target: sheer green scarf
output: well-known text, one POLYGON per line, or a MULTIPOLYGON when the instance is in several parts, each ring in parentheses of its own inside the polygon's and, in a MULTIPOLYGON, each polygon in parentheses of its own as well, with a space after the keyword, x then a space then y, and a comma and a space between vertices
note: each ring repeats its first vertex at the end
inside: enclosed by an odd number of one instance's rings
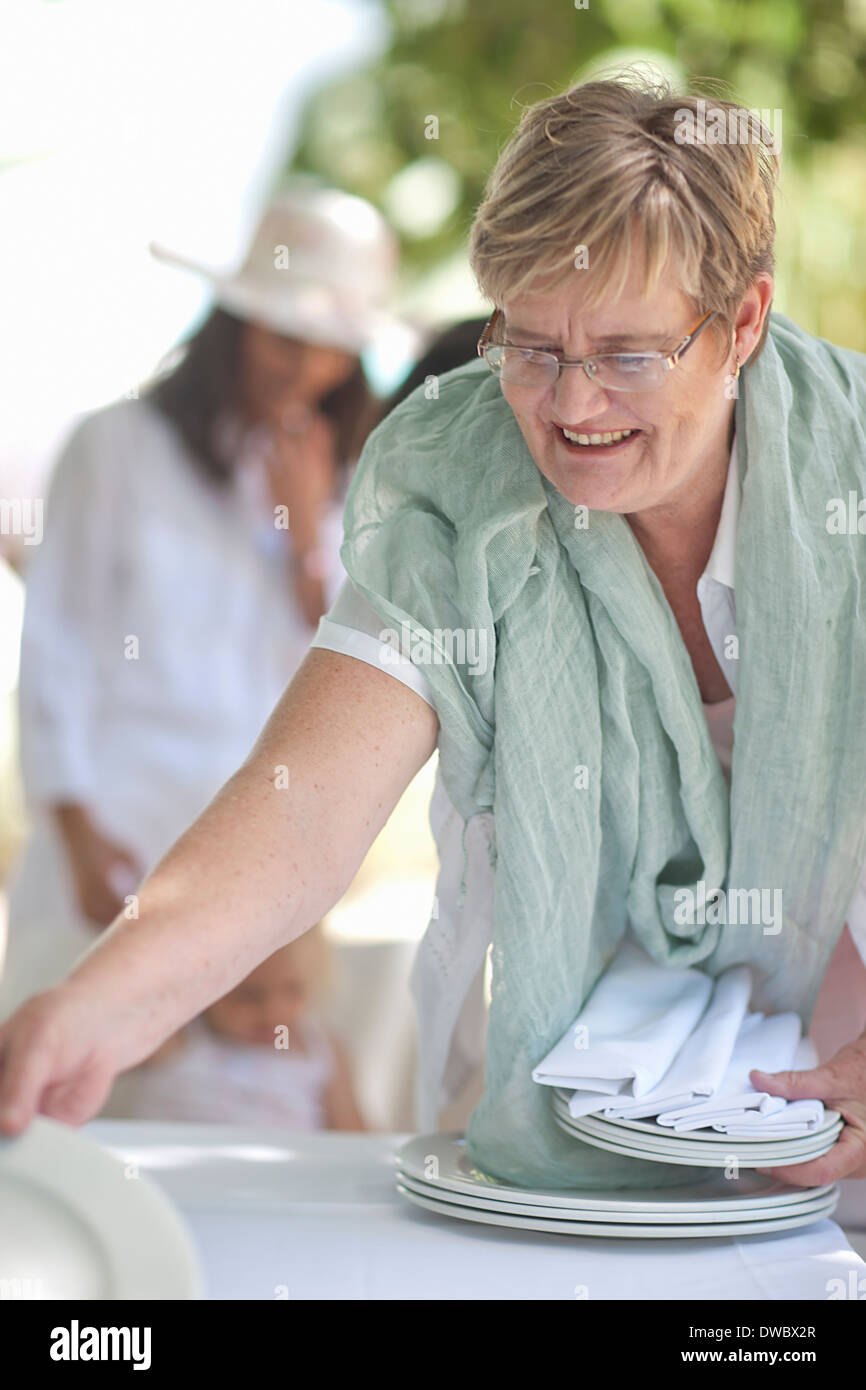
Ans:
POLYGON ((735 560, 739 669, 731 798, 709 736, 692 665, 670 607, 626 520, 618 514, 576 511, 538 471, 496 379, 478 362, 443 375, 433 400, 420 387, 370 436, 348 493, 342 559, 350 577, 384 622, 424 645, 440 726, 440 767, 446 788, 463 819, 492 809, 495 820, 495 927, 485 1090, 467 1128, 469 1151, 479 1167, 520 1185, 653 1186, 681 1179, 684 1169, 617 1157, 567 1138, 553 1123, 547 1090, 531 1081, 531 1069, 564 1033, 628 928, 656 960, 718 972, 737 961, 753 965, 753 1007, 809 1015, 866 856, 866 535, 857 530, 857 504, 866 491, 866 358, 812 337, 774 313, 764 352, 742 374, 735 408, 742 496, 735 560), (770 921, 754 890, 781 909, 770 921))

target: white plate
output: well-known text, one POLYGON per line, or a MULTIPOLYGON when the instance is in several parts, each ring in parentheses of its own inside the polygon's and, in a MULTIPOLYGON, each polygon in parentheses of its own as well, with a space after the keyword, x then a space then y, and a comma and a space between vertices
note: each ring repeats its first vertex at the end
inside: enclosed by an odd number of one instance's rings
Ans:
MULTIPOLYGON (((708 1154, 702 1153, 697 1156, 678 1151, 675 1161, 669 1153, 646 1150, 637 1150, 624 1144, 588 1133, 572 1131, 563 1126, 571 1137, 601 1149, 624 1156, 671 1164, 711 1169, 726 1167, 728 1161, 725 1154, 712 1152, 708 1154)), ((781 1167, 809 1161, 821 1154, 803 1154, 787 1158, 762 1158, 749 1151, 748 1158, 734 1148, 727 1153, 735 1152, 740 1169, 759 1165, 763 1167, 781 1167)))
MULTIPOLYGON (((574 1120, 558 1106, 553 1106, 553 1116, 561 1126, 577 1132, 585 1129, 637 1149, 655 1149, 678 1152, 689 1148, 710 1153, 730 1146, 735 1136, 725 1136, 725 1145, 708 1145, 692 1133, 640 1134, 588 1115, 574 1120)), ((782 1152, 792 1155, 796 1153, 817 1150, 826 1152, 837 1141, 841 1127, 816 1136, 795 1139, 785 1138, 774 1140, 766 1139, 760 1144, 745 1140, 742 1147, 750 1153, 759 1154, 782 1152)))
MULTIPOLYGON (((549 1219, 594 1223, 601 1221, 610 1224, 684 1224, 730 1222, 734 1217, 729 1210, 699 1212, 685 1208, 680 1212, 654 1213, 645 1209, 630 1211, 601 1211, 549 1206, 540 1211, 538 1207, 513 1201, 509 1202, 480 1195, 469 1195, 455 1192, 447 1193, 411 1178, 401 1171, 398 1175, 398 1182, 419 1195, 481 1210, 506 1212, 549 1219)), ((783 1206, 756 1206, 738 1214, 739 1219, 770 1222, 788 1215, 796 1215, 817 1209, 824 1210, 829 1202, 828 1194, 822 1190, 817 1196, 812 1188, 800 1191, 801 1201, 783 1206)))
POLYGON ((730 1223, 683 1225, 610 1225, 599 1221, 591 1223, 546 1219, 460 1206, 437 1198, 431 1198, 410 1190, 398 1181, 397 1190, 411 1202, 437 1214, 462 1220, 517 1229, 540 1231, 561 1235, 636 1239, 699 1238, 747 1235, 774 1235, 780 1231, 808 1225, 829 1215, 835 1206, 836 1198, 825 1209, 795 1216, 784 1216, 777 1220, 751 1222, 732 1219, 730 1223))
POLYGON ((725 1179, 711 1170, 689 1183, 670 1187, 600 1190, 575 1187, 567 1189, 528 1189, 489 1176, 477 1169, 470 1159, 462 1133, 436 1133, 416 1136, 405 1142, 396 1153, 397 1166, 417 1183, 427 1184, 448 1200, 457 1192, 542 1207, 573 1208, 577 1211, 643 1211, 660 1213, 711 1210, 748 1211, 752 1205, 782 1205, 799 1202, 807 1191, 811 1195, 831 1192, 834 1186, 795 1189, 763 1174, 746 1172, 736 1179, 725 1179))
POLYGON ((674 1163, 679 1155, 704 1156, 709 1164, 723 1163, 727 1154, 734 1152, 751 1166, 769 1164, 780 1158, 794 1162, 819 1156, 829 1151, 836 1142, 836 1135, 822 1136, 811 1142, 785 1140, 760 1146, 752 1144, 743 1145, 732 1135, 725 1146, 708 1146, 684 1136, 673 1138, 646 1137, 622 1131, 588 1117, 573 1121, 554 1111, 554 1118, 560 1127, 577 1138, 593 1135, 622 1145, 637 1155, 650 1154, 667 1157, 674 1163))
MULTIPOLYGON (((556 1093, 551 1102, 553 1111, 572 1124, 588 1122, 618 1131, 625 1138, 635 1139, 639 1136, 647 1140, 657 1139, 679 1141, 726 1143, 729 1136, 714 1130, 676 1131, 672 1126, 663 1126, 646 1121, 610 1119, 600 1114, 594 1114, 572 1117, 568 1109, 567 1102, 556 1093)), ((791 1144, 806 1144, 836 1137, 845 1123, 838 1112, 830 1112, 833 1118, 818 1129, 796 1137, 786 1136, 774 1139, 769 1129, 760 1135, 750 1132, 746 1142, 764 1146, 777 1143, 791 1144)))
MULTIPOLYGON (((639 1130, 640 1134, 659 1134, 663 1137, 668 1137, 677 1132, 671 1125, 660 1125, 654 1120, 611 1119, 600 1111, 591 1115, 572 1116, 569 1110, 569 1091, 564 1091, 561 1086, 553 1086, 553 1108, 572 1119, 598 1120, 599 1125, 615 1125, 621 1129, 639 1130)), ((803 1135, 802 1138, 815 1138, 831 1129, 840 1130, 842 1126, 842 1117, 838 1111, 825 1111, 823 1124, 803 1135)), ((687 1130, 688 1138, 699 1138, 703 1141, 709 1140, 717 1144, 723 1144, 727 1137, 716 1130, 687 1130)), ((766 1136, 749 1136, 748 1143, 766 1143, 766 1136)))
POLYGON ((651 1155, 675 1164, 679 1158, 687 1156, 705 1161, 709 1165, 724 1165, 728 1154, 736 1153, 739 1159, 748 1166, 767 1166, 777 1161, 796 1162, 809 1160, 828 1152, 835 1141, 820 1140, 816 1145, 791 1147, 783 1145, 740 1147, 737 1141, 731 1137, 726 1147, 705 1146, 684 1141, 665 1142, 651 1139, 643 1141, 636 1137, 629 1137, 605 1128, 564 1121, 560 1116, 554 1116, 556 1121, 564 1131, 577 1139, 587 1139, 591 1136, 615 1143, 636 1156, 651 1155))
POLYGON ((0 1136, 0 1288, 12 1289, 12 1297, 47 1299, 173 1300, 202 1298, 203 1283, 193 1245, 180 1216, 153 1182, 125 1166, 75 1129, 38 1115, 19 1136, 0 1136))
MULTIPOLYGON (((572 1117, 568 1109, 567 1093, 560 1088, 554 1088, 554 1108, 570 1119, 591 1119, 603 1124, 637 1131, 643 1134, 670 1137, 677 1133, 672 1126, 663 1126, 654 1121, 645 1119, 635 1120, 609 1118, 598 1112, 588 1116, 572 1117)), ((801 1136, 805 1140, 815 1138, 832 1130, 839 1132, 843 1122, 839 1112, 827 1110, 823 1124, 801 1136)), ((729 1137, 712 1129, 683 1131, 688 1138, 699 1138, 701 1142, 727 1142, 729 1137)), ((754 1133, 741 1142, 772 1143, 772 1135, 754 1133)))
MULTIPOLYGON (((702 1142, 712 1142, 725 1143, 729 1135, 711 1128, 683 1130, 676 1130, 675 1127, 623 1119, 611 1119, 593 1115, 602 1122, 616 1127, 636 1130, 648 1134, 666 1136, 681 1135, 685 1137, 698 1139, 702 1142)), ((831 1112, 833 1117, 829 1122, 801 1134, 784 1136, 785 1142, 802 1142, 838 1134, 844 1122, 838 1112, 831 1112)), ((755 1124, 746 1127, 744 1142, 759 1143, 775 1142, 772 1127, 755 1124)))

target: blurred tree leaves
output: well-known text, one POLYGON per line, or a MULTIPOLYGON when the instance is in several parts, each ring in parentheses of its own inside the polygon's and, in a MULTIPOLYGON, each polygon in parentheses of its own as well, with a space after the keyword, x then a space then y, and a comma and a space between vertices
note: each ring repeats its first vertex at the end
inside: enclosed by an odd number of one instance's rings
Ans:
POLYGON ((678 74, 695 90, 731 96, 748 107, 782 111, 783 171, 777 218, 779 228, 777 305, 815 332, 866 350, 866 0, 588 0, 585 10, 559 0, 383 0, 392 29, 392 43, 385 57, 315 94, 306 111, 292 169, 311 170, 379 205, 401 234, 405 270, 411 279, 462 248, 487 176, 524 107, 604 67, 643 55, 678 74), (427 187, 433 215, 414 216, 427 187), (414 165, 413 179, 396 177, 414 165))

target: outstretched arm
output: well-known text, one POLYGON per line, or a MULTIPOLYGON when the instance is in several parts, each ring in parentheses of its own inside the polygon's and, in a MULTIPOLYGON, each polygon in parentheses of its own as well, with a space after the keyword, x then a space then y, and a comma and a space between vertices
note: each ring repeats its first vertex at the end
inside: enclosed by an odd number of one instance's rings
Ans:
POLYGON ((150 1055, 171 1033, 237 984, 263 959, 319 921, 345 892, 366 853, 406 786, 434 751, 439 731, 435 713, 424 699, 385 672, 354 658, 317 648, 309 652, 244 764, 148 876, 140 890, 137 918, 116 920, 61 985, 34 997, 0 1027, 0 1132, 17 1133, 39 1112, 78 1125, 99 1111, 115 1076, 150 1055))

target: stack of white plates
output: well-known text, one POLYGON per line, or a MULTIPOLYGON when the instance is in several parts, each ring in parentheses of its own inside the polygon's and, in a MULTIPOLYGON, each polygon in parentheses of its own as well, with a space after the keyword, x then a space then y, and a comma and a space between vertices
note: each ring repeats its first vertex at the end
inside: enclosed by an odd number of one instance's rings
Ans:
POLYGON ((413 1137, 397 1151, 398 1190, 411 1202, 439 1215, 500 1226, 570 1235, 636 1238, 681 1238, 767 1234, 813 1223, 830 1215, 839 1199, 838 1187, 792 1188, 760 1174, 748 1173, 730 1181, 715 1173, 694 1184, 651 1190, 582 1191, 577 1189, 524 1189, 485 1175, 471 1163, 461 1134, 432 1134, 413 1137))
POLYGON ((838 1112, 827 1110, 821 1127, 801 1137, 775 1139, 757 1134, 752 1138, 735 1137, 708 1129, 677 1132, 650 1119, 633 1120, 604 1118, 601 1114, 572 1118, 568 1109, 569 1090, 551 1088, 554 1116, 559 1127, 576 1139, 613 1153, 655 1161, 702 1167, 728 1168, 735 1156, 739 1167, 776 1167, 797 1164, 819 1157, 833 1147, 844 1121, 838 1112))

